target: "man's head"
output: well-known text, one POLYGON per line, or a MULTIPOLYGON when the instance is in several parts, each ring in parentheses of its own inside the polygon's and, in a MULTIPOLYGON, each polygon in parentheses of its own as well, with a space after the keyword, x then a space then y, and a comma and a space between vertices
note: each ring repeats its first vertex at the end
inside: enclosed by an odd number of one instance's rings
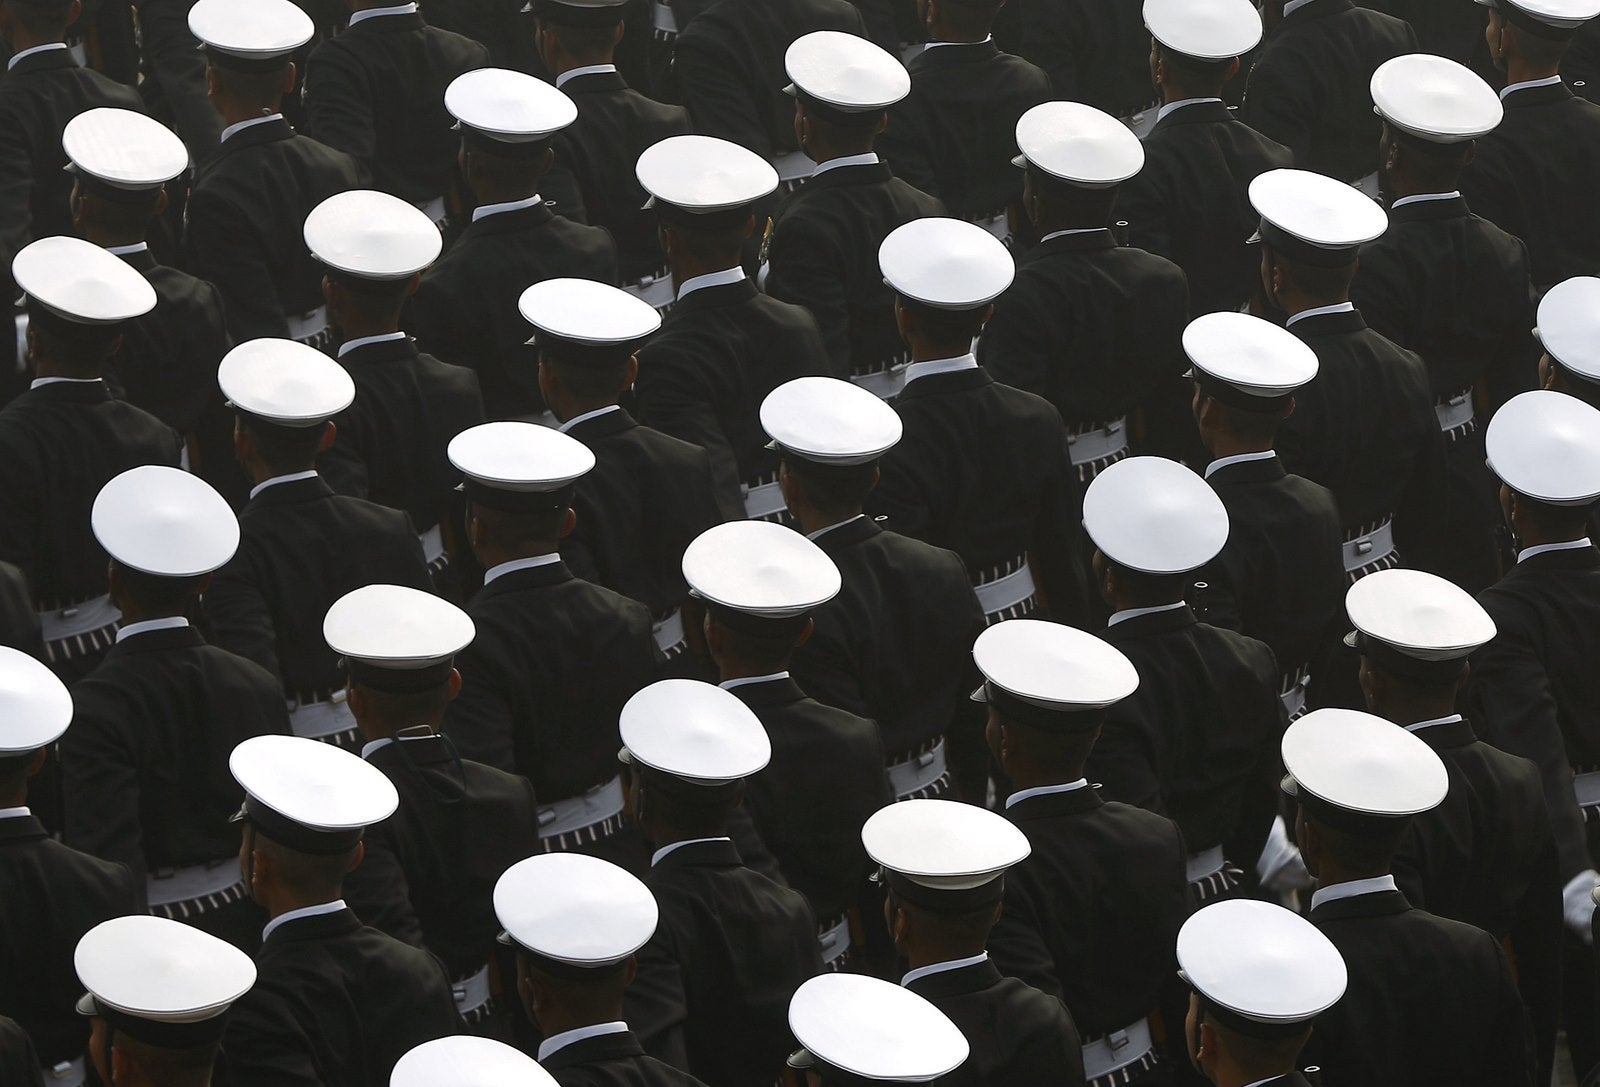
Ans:
POLYGON ((66 730, 72 718, 72 699, 65 686, 46 666, 29 655, 7 647, 0 647, 0 807, 17 807, 27 804, 28 780, 42 768, 50 748, 66 730))
POLYGON ((789 1056, 789 1068, 802 1071, 810 1087, 864 1087, 870 1083, 913 1084, 932 1082, 948 1075, 967 1061, 970 1049, 966 1036, 938 1007, 909 988, 864 975, 840 972, 819 974, 801 985, 789 1002, 788 1027, 803 1048, 789 1056))
POLYGON ((634 385, 638 372, 638 349, 660 328, 661 316, 649 303, 615 287, 586 280, 561 278, 543 281, 526 289, 519 299, 519 312, 534 329, 539 358, 538 382, 545 402, 562 423, 580 415, 617 404, 625 391, 634 385))
POLYGON ((1379 66, 1371 78, 1370 88, 1376 111, 1384 122, 1379 151, 1379 187, 1387 204, 1401 197, 1454 191, 1460 171, 1473 158, 1476 140, 1492 131, 1500 124, 1504 111, 1498 95, 1481 77, 1461 64, 1440 57, 1419 53, 1396 57, 1379 66))
POLYGON ((311 470, 319 453, 330 447, 338 434, 332 419, 354 402, 354 381, 337 362, 313 348, 289 339, 261 339, 240 343, 224 357, 218 369, 217 381, 235 416, 234 441, 236 457, 257 483, 276 476, 311 470))
POLYGON ((896 324, 902 338, 909 346, 915 362, 970 354, 973 340, 993 313, 992 303, 1010 286, 1015 276, 1015 262, 1006 247, 981 226, 949 218, 922 218, 905 224, 892 231, 879 246, 879 265, 885 282, 896 294, 896 324))
POLYGON ((1586 536, 1586 524, 1600 498, 1600 410, 1574 397, 1547 389, 1519 394, 1500 408, 1487 428, 1485 442, 1488 464, 1501 481, 1500 497, 1503 514, 1520 548, 1578 540, 1586 536))
POLYGON ((1600 408, 1600 278, 1581 275, 1556 284, 1547 291, 1539 303, 1535 335, 1544 349, 1539 365, 1540 387, 1574 396, 1593 407, 1600 408))
POLYGON ((994 21, 1006 0, 916 0, 918 14, 930 40, 959 43, 981 42, 988 37, 994 21))
POLYGON ((887 110, 910 93, 910 76, 900 60, 880 47, 856 35, 832 31, 818 31, 798 38, 786 51, 785 69, 793 82, 784 90, 795 97, 794 125, 799 148, 817 162, 871 152, 876 138, 887 126, 887 110))
POLYGON ((204 47, 207 63, 207 92, 215 109, 230 124, 279 112, 282 98, 296 89, 298 72, 291 58, 312 39, 316 28, 310 16, 291 0, 252 0, 247 11, 233 0, 198 0, 188 11, 188 29, 204 47))
POLYGON ((531 75, 500 68, 481 68, 456 77, 445 90, 445 107, 457 119, 461 140, 458 162, 462 176, 479 206, 531 198, 537 194, 538 184, 554 165, 553 137, 577 118, 577 106, 561 90, 531 75))
POLYGON ((1163 458, 1146 456, 1123 459, 1100 472, 1083 494, 1083 524, 1096 549, 1092 565, 1103 599, 1116 610, 1167 606, 1183 601, 1191 574, 1217 557, 1229 536, 1228 512, 1209 483, 1181 464, 1163 458))
POLYGON ((68 27, 78 20, 81 9, 81 0, 0 0, 0 41, 10 55, 38 45, 64 41, 68 27))
POLYGON ((449 461, 465 475, 464 491, 468 504, 468 537, 480 560, 490 567, 511 560, 553 553, 577 523, 572 507, 575 482, 595 466, 595 455, 578 440, 552 429, 525 422, 506 421, 483 424, 458 434, 448 445, 449 461))
POLYGON ((1344 639, 1361 653, 1360 680, 1370 712, 1405 726, 1453 715, 1457 693, 1466 687, 1469 654, 1491 641, 1497 633, 1494 621, 1473 596, 1447 580, 1421 571, 1395 569, 1376 572, 1356 582, 1346 594, 1346 611, 1356 629, 1344 639))
POLYGON ((1073 102, 1052 102, 1033 107, 1018 120, 1015 137, 1022 154, 1013 162, 1025 168, 1023 207, 1039 236, 1066 229, 1091 229, 1108 227, 1120 185, 1138 174, 1144 163, 1144 149, 1136 136, 1119 120, 1093 107, 1073 102))
POLYGON ((235 457, 257 481, 314 469, 318 455, 332 446, 337 434, 337 427, 331 420, 312 426, 286 426, 267 421, 247 412, 236 411, 234 433, 235 457))
POLYGON ((1225 84, 1239 72, 1239 58, 1253 49, 1262 38, 1262 16, 1250 0, 1146 0, 1143 7, 1144 23, 1151 33, 1150 69, 1153 84, 1167 103, 1188 99, 1220 97, 1225 84))
POLYGON ((16 286, 26 295, 29 355, 37 375, 77 378, 99 378, 103 365, 120 348, 123 325, 154 310, 157 301, 154 289, 142 275, 118 257, 85 240, 67 237, 49 237, 36 240, 18 252, 11 265, 16 286))
POLYGON ((623 14, 627 0, 609 0, 605 2, 577 4, 554 0, 540 0, 535 7, 535 43, 547 70, 556 77, 572 69, 612 63, 624 31, 623 14))
POLYGON ((738 267, 744 242, 754 229, 756 206, 779 187, 778 172, 761 156, 727 140, 697 135, 680 135, 661 140, 644 151, 636 163, 636 175, 657 215, 659 238, 677 285, 697 276, 738 267))
POLYGON ((101 487, 91 511, 91 528, 109 557, 108 575, 111 598, 121 612, 124 623, 186 615, 197 596, 209 586, 211 574, 233 558, 241 536, 236 517, 226 500, 204 481, 189 472, 164 466, 145 465, 123 472, 101 487))
POLYGON ((1296 403, 1293 396, 1283 397, 1272 407, 1244 407, 1218 396, 1215 388, 1196 380, 1191 407, 1202 443, 1214 454, 1221 445, 1249 447, 1251 451, 1267 451, 1273 448, 1281 425, 1293 415, 1296 403))
POLYGON ((1522 79, 1537 78, 1558 72, 1560 63, 1582 20, 1575 21, 1570 27, 1540 18, 1509 0, 1497 0, 1490 8, 1485 29, 1485 37, 1491 58, 1498 70, 1509 73, 1517 71, 1522 79))
POLYGON ((1220 98, 1224 88, 1239 73, 1240 63, 1238 56, 1217 60, 1206 60, 1187 55, 1164 46, 1158 39, 1152 37, 1149 61, 1152 85, 1168 103, 1194 98, 1220 98))
POLYGON ((303 235, 311 255, 324 266, 323 291, 329 322, 347 340, 398 332, 401 309, 419 287, 421 274, 436 260, 442 250, 442 236, 433 221, 411 204, 385 193, 369 190, 351 190, 328 198, 311 210, 304 223, 303 235))
POLYGON ((1278 169, 1260 175, 1250 184, 1249 197, 1261 220, 1260 231, 1262 284, 1267 300, 1290 317, 1306 309, 1348 301, 1349 285, 1356 271, 1360 246, 1384 234, 1389 220, 1383 209, 1356 189, 1340 181, 1304 170, 1278 169))
POLYGON ((189 153, 177 135, 161 123, 133 111, 104 107, 83 111, 64 127, 62 141, 74 182, 70 205, 74 224, 87 240, 102 246, 124 246, 143 242, 149 225, 167 206, 166 184, 183 174, 189 163, 189 153))

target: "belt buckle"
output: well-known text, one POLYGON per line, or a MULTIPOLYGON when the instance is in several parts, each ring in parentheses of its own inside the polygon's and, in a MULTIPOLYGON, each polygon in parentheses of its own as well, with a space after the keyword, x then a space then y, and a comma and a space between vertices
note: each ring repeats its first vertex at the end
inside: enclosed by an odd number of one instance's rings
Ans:
POLYGON ((52 1066, 49 1070, 50 1076, 54 1079, 63 1079, 70 1075, 74 1070, 74 1062, 64 1060, 52 1066))
POLYGON ((931 765, 935 757, 935 752, 931 750, 914 757, 914 765, 919 769, 924 769, 931 765))
POLYGON ((537 809, 537 819, 539 827, 545 827, 554 823, 557 817, 557 813, 553 807, 547 807, 537 809))
POLYGON ((451 987, 452 998, 455 1003, 459 1005, 465 1001, 467 994, 466 988, 464 983, 454 983, 451 987))
POLYGON ((64 620, 73 618, 80 614, 81 608, 76 606, 65 607, 61 608, 57 613, 58 618, 64 620))
POLYGON ((1106 1037, 1107 1041, 1111 1050, 1115 1052, 1124 1048, 1129 1044, 1131 1040, 1126 1029, 1119 1029, 1110 1033, 1106 1037))
POLYGON ((348 686, 337 689, 332 692, 328 701, 334 705, 340 705, 346 702, 348 697, 348 686))
POLYGON ((1365 537, 1355 541, 1355 550, 1357 555, 1363 556, 1369 554, 1374 548, 1374 544, 1370 537, 1365 537))
POLYGON ((1107 423, 1102 429, 1104 434, 1108 436, 1118 433, 1123 427, 1123 419, 1118 419, 1107 423))

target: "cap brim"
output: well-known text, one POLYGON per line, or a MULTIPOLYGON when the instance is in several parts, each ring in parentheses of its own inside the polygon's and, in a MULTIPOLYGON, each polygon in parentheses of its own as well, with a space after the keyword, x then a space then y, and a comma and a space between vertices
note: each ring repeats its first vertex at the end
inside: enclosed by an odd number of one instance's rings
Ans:
POLYGON ((809 1069, 815 1067, 816 1061, 813 1055, 806 1048, 800 1048, 793 1052, 786 1060, 786 1067, 799 1070, 809 1069))
POLYGON ((1352 630, 1342 637, 1343 644, 1350 648, 1359 650, 1360 632, 1357 630, 1352 630))

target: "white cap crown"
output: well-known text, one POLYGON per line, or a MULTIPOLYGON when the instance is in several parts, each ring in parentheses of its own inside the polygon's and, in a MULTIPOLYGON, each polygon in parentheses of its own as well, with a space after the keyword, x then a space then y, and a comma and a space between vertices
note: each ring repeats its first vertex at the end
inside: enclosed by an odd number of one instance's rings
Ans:
POLYGON ((857 35, 827 30, 804 34, 790 45, 785 56, 785 68, 794 88, 811 98, 842 112, 859 113, 880 111, 900 101, 910 93, 910 75, 900 60, 877 45, 857 35))
POLYGON ((249 796, 286 819, 312 831, 329 832, 356 830, 386 820, 399 806, 398 792, 387 776, 355 754, 317 740, 293 736, 266 735, 249 738, 235 747, 229 758, 230 772, 249 796))
POLYGON ((340 364, 314 348, 289 339, 263 338, 240 343, 224 357, 217 372, 218 385, 232 407, 272 423, 289 427, 317 427, 349 407, 355 397, 354 381, 340 364))
POLYGON ((1388 217, 1379 205, 1351 186, 1323 175, 1297 169, 1277 169, 1258 175, 1249 186, 1249 197, 1254 208, 1263 219, 1285 233, 1312 247, 1327 249, 1348 249, 1376 239, 1387 230, 1388 217))
POLYGON ((1396 819, 1435 808, 1446 797, 1449 781, 1443 762, 1425 742, 1403 728, 1368 713, 1334 708, 1313 710, 1290 725, 1281 742, 1282 759, 1298 793, 1309 795, 1334 807, 1361 815, 1396 819))
POLYGON ((512 144, 538 142, 571 125, 577 118, 577 105, 563 91, 531 75, 503 68, 484 68, 465 73, 455 78, 446 88, 444 102, 447 111, 463 125, 499 142, 512 144))
POLYGON ((225 565, 235 555, 240 539, 239 523, 229 504, 211 485, 188 472, 175 468, 151 465, 133 468, 111 479, 98 493, 91 511, 91 529, 103 548, 121 565, 143 573, 162 577, 185 578, 207 574, 225 565))
POLYGON ((1473 596, 1446 579, 1421 571, 1391 568, 1368 575, 1351 586, 1346 595, 1346 611, 1357 630, 1419 660, 1434 661, 1458 660, 1495 638, 1495 622, 1473 596))
POLYGON ((510 1045, 493 1039, 468 1035, 457 1035, 424 1042, 404 1054, 395 1065, 389 1078, 389 1087, 510 1087, 555 1087, 558 1081, 535 1060, 510 1045))
POLYGON ((0 756, 20 755, 36 751, 53 743, 65 732, 73 716, 73 702, 67 687, 42 663, 25 653, 0 645, 0 756))
POLYGON ((364 279, 379 280, 404 280, 430 266, 442 251, 442 235, 428 216, 411 204, 386 193, 370 190, 351 190, 326 198, 306 218, 302 234, 313 257, 330 268, 364 279))
POLYGON ((636 178, 652 198, 697 215, 747 206, 776 190, 780 181, 777 172, 767 160, 740 145, 711 136, 681 135, 665 138, 646 149, 636 162, 636 178))
POLYGON ((194 1023, 217 1017, 254 985, 258 973, 251 958, 230 944, 190 925, 158 916, 132 915, 110 919, 92 928, 79 940, 74 952, 74 966, 81 982, 99 1004, 131 1016, 161 1023, 194 1023))
POLYGON ((70 322, 89 325, 122 323, 152 311, 157 303, 156 293, 146 278, 120 258, 98 246, 78 238, 54 236, 37 239, 20 250, 12 261, 12 276, 18 288, 50 312, 70 322))
POLYGON ((75 170, 114 188, 134 191, 156 189, 184 172, 189 162, 189 155, 180 138, 163 124, 138 112, 119 108, 99 107, 83 111, 66 124, 62 137, 63 148, 75 170))
POLYGON ((688 679, 665 679, 645 687, 630 698, 621 711, 619 728, 627 760, 698 785, 715 786, 739 781, 763 769, 771 759, 771 742, 761 721, 738 697, 714 684, 688 679))
POLYGON ((1200 568, 1221 552, 1230 532, 1227 510, 1209 483, 1183 465, 1161 457, 1130 457, 1111 465, 1098 474, 1084 493, 1083 516, 1085 528, 1097 548, 1108 558, 1127 569, 1154 575, 1182 574, 1200 568))
POLYGON ((811 376, 791 380, 771 391, 760 406, 761 425, 777 446, 808 461, 835 466, 857 465, 876 460, 900 441, 904 425, 895 409, 876 395, 848 381, 830 377, 811 376))
POLYGON ((1025 834, 1007 819, 981 807, 949 800, 913 799, 883 807, 866 821, 861 832, 864 847, 874 862, 923 886, 943 890, 966 890, 987 884, 1030 855, 1031 847, 1025 834))
POLYGON ((1600 383, 1600 278, 1581 275, 1556 284, 1541 299, 1537 313, 1538 327, 1535 331, 1546 352, 1567 371, 1588 382, 1600 383))
POLYGON ((954 310, 976 309, 993 301, 1011 285, 1015 275, 1015 263, 1008 249, 985 228, 953 218, 929 217, 907 223, 890 232, 879 248, 879 264, 886 283, 903 297, 936 308, 954 310))
POLYGON ((587 345, 606 346, 640 341, 655 333, 661 325, 660 313, 650 304, 619 288, 590 280, 571 278, 556 278, 535 283, 524 290, 519 299, 519 311, 526 320, 545 336, 587 345))
POLYGON ((593 452, 580 441, 551 428, 519 421, 498 421, 478 425, 460 433, 449 444, 447 452, 452 464, 470 478, 497 490, 532 492, 555 491, 573 482, 594 468, 596 461, 593 452))
POLYGON ((1486 434, 1486 449, 1489 466, 1508 487, 1527 497, 1557 506, 1584 506, 1600 500, 1600 411, 1576 398, 1550 389, 1521 393, 1503 405, 1490 421, 1486 434))
POLYGON ((311 40, 315 32, 313 21, 300 7, 288 0, 250 0, 246 4, 235 0, 197 0, 189 11, 187 22, 191 33, 204 45, 219 52, 250 60, 265 60, 288 55, 311 40))
POLYGON ((1250 0, 1145 0, 1143 8, 1144 23, 1153 37, 1171 51, 1201 60, 1212 61, 1229 60, 1246 54, 1259 43, 1263 35, 1261 14, 1250 0))
POLYGON ((1505 113, 1498 95, 1480 76, 1453 60, 1426 54, 1412 54, 1394 58, 1379 66, 1371 78, 1370 89, 1377 113, 1398 130, 1430 142, 1450 144, 1474 140, 1496 129, 1505 113))
POLYGON ((915 1083, 929 1082, 959 1067, 969 1055, 969 1045, 963 1033, 933 1003, 903 987, 863 975, 832 973, 811 978, 794 993, 789 1006, 789 1024, 797 1040, 813 1057, 843 1071, 865 1079, 915 1083))
POLYGON ((1342 956, 1330 940, 1309 921, 1275 904, 1240 899, 1215 903, 1199 910, 1184 923, 1177 940, 1177 959, 1187 982, 1211 1003, 1250 1020, 1267 1024, 1305 1023, 1337 1003, 1346 991, 1349 975, 1342 956))
POLYGON ((1056 101, 1033 106, 1017 121, 1016 140, 1023 159, 1047 174, 1083 188, 1108 188, 1136 176, 1146 161, 1142 144, 1129 128, 1113 116, 1083 103, 1056 101))
POLYGON ((391 669, 422 668, 451 659, 475 639, 475 623, 465 611, 432 593, 400 585, 374 584, 347 593, 331 606, 325 616, 322 633, 329 647, 343 656, 391 669))
POLYGON ((1040 620, 1012 619, 990 626, 977 637, 972 655, 987 681, 1027 703, 1046 709, 1069 711, 1100 709, 1115 704, 1134 692, 1140 683, 1136 668, 1122 652, 1099 637, 1072 627, 1040 620))
POLYGON ((1182 347, 1197 371, 1251 396, 1267 399, 1283 397, 1314 380, 1320 367, 1313 349, 1290 331, 1259 317, 1241 313, 1221 312, 1198 316, 1183 330, 1182 347))
POLYGON ((601 967, 623 960, 643 946, 655 932, 659 910, 653 894, 640 880, 611 862, 575 853, 549 853, 528 858, 512 866, 500 878, 494 889, 494 911, 511 941, 543 957, 578 967, 601 967))
POLYGON ((734 521, 707 529, 688 546, 682 560, 682 571, 693 592, 715 604, 762 618, 783 619, 805 614, 838 595, 842 578, 833 560, 814 543, 786 526, 760 521, 734 521))

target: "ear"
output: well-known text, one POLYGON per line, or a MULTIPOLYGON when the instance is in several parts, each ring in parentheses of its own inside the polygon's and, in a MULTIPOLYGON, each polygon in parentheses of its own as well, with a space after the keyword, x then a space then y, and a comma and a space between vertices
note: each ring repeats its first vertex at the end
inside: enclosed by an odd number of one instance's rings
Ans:
POLYGON ((48 756, 48 748, 42 748, 35 752, 28 771, 28 777, 36 776, 42 769, 48 756))
POLYGON ((1241 68, 1241 59, 1235 56, 1229 67, 1226 81, 1231 81, 1237 76, 1241 68))
POLYGON ((637 955, 630 955, 627 964, 625 972, 625 987, 632 984, 637 975, 638 967, 637 955))
POLYGON ((335 442, 337 435, 337 427, 335 423, 330 420, 325 426, 322 439, 319 446, 319 452, 324 452, 330 448, 335 442))
POLYGON ((341 297, 341 289, 325 274, 321 282, 321 292, 326 307, 330 310, 338 310, 341 297))
POLYGON ((236 460, 243 462, 253 459, 255 455, 255 449, 253 436, 246 429, 240 426, 236 418, 234 428, 234 448, 236 460))
POLYGON ((166 188, 163 187, 158 198, 155 210, 155 217, 158 217, 166 211, 169 205, 169 194, 166 188))
POLYGON ((283 83, 280 88, 281 93, 286 95, 292 93, 295 87, 298 73, 296 65, 291 61, 287 66, 283 83))
POLYGON ((451 674, 448 686, 447 701, 453 701, 458 697, 462 687, 462 677, 459 669, 453 668, 451 674))
POLYGON ((630 358, 625 373, 625 379, 623 385, 623 390, 631 389, 635 385, 639 371, 639 356, 636 352, 630 358))
POLYGON ((403 297, 409 298, 415 294, 420 286, 422 272, 419 271, 412 274, 408 281, 403 297))
POLYGON ((994 312, 994 306, 991 302, 986 308, 981 321, 981 327, 986 327, 994 312))
POLYGON ((217 69, 212 65, 208 64, 206 68, 206 84, 208 97, 213 98, 219 93, 220 87, 220 82, 217 73, 217 69))
POLYGON ((613 39, 612 45, 614 49, 621 44, 626 30, 626 23, 623 21, 618 23, 613 39))
POLYGON ((558 535, 558 539, 565 539, 573 532, 576 526, 578 518, 575 510, 569 507, 566 512, 561 528, 558 535))
POLYGON ((1297 406, 1297 400, 1293 396, 1289 397, 1279 421, 1285 421, 1292 417, 1296 410, 1297 406))
POLYGON ((754 231, 756 223, 756 219, 753 214, 748 217, 740 235, 744 238, 749 238, 754 231))
POLYGON ((868 489, 869 492, 876 489, 881 479, 881 467, 875 466, 872 472, 868 489))
POLYGON ((814 632, 815 626, 814 619, 808 618, 804 627, 794 643, 793 648, 797 649, 803 646, 807 642, 814 632))
POLYGON ((365 853, 365 841, 359 841, 352 856, 351 862, 346 870, 348 873, 358 868, 364 859, 365 853))
POLYGON ((367 705, 365 690, 353 683, 349 683, 346 688, 346 703, 352 715, 359 720, 365 715, 367 705))

